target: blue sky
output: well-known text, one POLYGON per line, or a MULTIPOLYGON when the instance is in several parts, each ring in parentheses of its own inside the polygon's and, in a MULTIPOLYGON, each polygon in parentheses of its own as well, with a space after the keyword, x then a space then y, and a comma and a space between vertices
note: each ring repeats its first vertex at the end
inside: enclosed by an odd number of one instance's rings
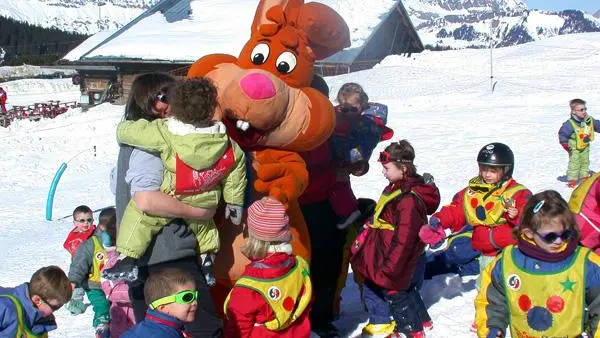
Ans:
POLYGON ((552 10, 575 9, 579 9, 588 12, 592 14, 599 10, 600 10, 600 1, 596 0, 530 0, 522 0, 528 5, 529 9, 541 9, 552 10))

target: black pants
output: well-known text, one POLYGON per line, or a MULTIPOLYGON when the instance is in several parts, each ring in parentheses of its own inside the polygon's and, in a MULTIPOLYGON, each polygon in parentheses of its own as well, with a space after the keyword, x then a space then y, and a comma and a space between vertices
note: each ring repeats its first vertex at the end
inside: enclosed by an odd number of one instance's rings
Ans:
POLYGON ((431 320, 428 314, 424 303, 414 283, 407 290, 385 295, 385 300, 389 305, 392 316, 396 322, 396 330, 406 334, 423 330, 423 322, 431 320))
POLYGON ((195 257, 192 257, 158 264, 146 267, 140 267, 139 276, 139 281, 131 285, 129 291, 137 323, 141 322, 144 318, 147 307, 144 298, 144 282, 150 274, 154 273, 164 268, 177 268, 185 271, 192 275, 195 281, 198 292, 198 306, 195 320, 191 323, 186 323, 186 330, 193 338, 216 338, 222 336, 222 323, 215 311, 214 305, 210 295, 208 286, 195 257))
POLYGON ((313 286, 314 301, 310 315, 311 323, 314 328, 322 327, 334 321, 334 304, 337 286, 343 260, 343 251, 346 234, 346 230, 339 230, 336 225, 339 219, 335 214, 329 201, 325 200, 311 204, 301 205, 301 209, 308 228, 311 244, 311 262, 310 267, 313 286))

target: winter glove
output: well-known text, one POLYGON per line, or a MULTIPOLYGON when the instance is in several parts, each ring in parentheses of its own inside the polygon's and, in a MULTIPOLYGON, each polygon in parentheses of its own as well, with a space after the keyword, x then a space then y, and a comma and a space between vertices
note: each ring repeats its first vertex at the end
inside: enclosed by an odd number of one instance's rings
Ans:
POLYGON ((181 238, 185 238, 191 235, 193 235, 193 232, 188 225, 183 222, 179 222, 174 224, 178 227, 174 230, 174 234, 181 238))
POLYGON ((426 244, 430 244, 428 245, 433 246, 442 241, 446 238, 446 234, 444 230, 440 226, 438 229, 434 229, 429 225, 425 225, 420 228, 419 235, 420 239, 426 244))
POLYGON ((423 173, 423 175, 422 176, 425 184, 433 184, 435 183, 434 178, 431 174, 427 173, 423 173))
POLYGON ((572 149, 569 144, 563 143, 560 145, 570 154, 572 150, 572 149))
POLYGON ((242 206, 231 204, 227 204, 225 210, 225 219, 229 218, 234 225, 240 225, 242 220, 243 208, 242 206))
POLYGON ((82 288, 75 288, 73 291, 71 300, 67 303, 66 308, 72 315, 79 315, 84 313, 89 304, 84 304, 83 300, 85 292, 82 288))

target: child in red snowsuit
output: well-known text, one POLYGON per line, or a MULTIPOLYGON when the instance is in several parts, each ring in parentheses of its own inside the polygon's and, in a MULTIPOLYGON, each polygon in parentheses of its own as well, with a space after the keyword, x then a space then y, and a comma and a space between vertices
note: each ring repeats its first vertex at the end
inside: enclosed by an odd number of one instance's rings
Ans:
POLYGON ((73 212, 73 223, 74 227, 68 234, 63 246, 70 254, 72 258, 77 249, 80 245, 94 234, 96 227, 94 224, 93 212, 87 205, 80 205, 73 212))
POLYGON ((7 98, 7 94, 5 90, 1 87, 0 88, 0 108, 2 113, 6 113, 7 111, 5 104, 6 104, 7 98))
POLYGON ((227 319, 224 331, 224 337, 231 338, 241 337, 250 338, 291 337, 311 337, 311 327, 308 316, 312 294, 312 288, 308 263, 300 257, 292 254, 291 235, 288 216, 283 205, 278 200, 266 197, 253 203, 248 209, 247 224, 249 237, 242 251, 252 261, 247 266, 242 276, 236 283, 225 302, 224 309, 227 319))

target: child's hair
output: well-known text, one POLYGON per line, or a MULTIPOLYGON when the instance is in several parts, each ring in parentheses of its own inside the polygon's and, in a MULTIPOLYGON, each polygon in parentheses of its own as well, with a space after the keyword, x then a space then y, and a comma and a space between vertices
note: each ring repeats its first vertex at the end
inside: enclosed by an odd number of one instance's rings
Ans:
POLYGON ((166 297, 176 293, 178 287, 186 284, 193 283, 195 284, 193 277, 188 273, 180 269, 172 268, 165 268, 155 273, 151 274, 144 284, 144 296, 147 305, 158 299, 166 297))
POLYGON ((106 230, 113 239, 116 237, 116 211, 115 207, 109 207, 102 210, 99 215, 99 220, 97 224, 105 226, 106 230))
POLYGON ((90 207, 89 207, 85 205, 80 205, 74 209, 74 210, 72 215, 74 219, 77 213, 88 213, 93 214, 93 212, 90 207))
POLYGON ((217 89, 211 80, 205 77, 180 80, 173 87, 170 92, 170 96, 171 114, 176 118, 184 123, 191 124, 197 127, 207 127, 213 124, 212 120, 215 110, 218 106, 217 95, 217 89))
POLYGON ((256 238, 250 235, 246 240, 246 242, 241 249, 241 251, 246 257, 259 260, 264 258, 268 255, 270 246, 271 247, 289 242, 275 241, 267 241, 256 238))
POLYGON ((393 142, 386 147, 384 151, 388 153, 392 159, 397 161, 393 161, 394 165, 400 169, 404 165, 407 169, 407 176, 412 177, 416 176, 417 174, 416 166, 414 164, 415 154, 414 149, 410 143, 404 139, 397 142, 393 142))
POLYGON ((553 190, 545 190, 532 196, 524 208, 522 221, 520 227, 516 230, 517 236, 521 234, 523 229, 529 229, 534 232, 539 230, 543 224, 547 223, 552 219, 559 218, 560 223, 564 225, 565 230, 570 230, 574 232, 573 240, 578 240, 580 236, 575 216, 569 209, 568 203, 562 197, 559 193, 553 190))
POLYGON ((313 77, 310 87, 317 90, 325 96, 329 98, 329 87, 324 79, 320 76, 315 74, 313 77))
POLYGON ((125 110, 124 119, 135 121, 140 119, 144 119, 151 121, 159 117, 153 112, 153 108, 158 99, 157 96, 160 94, 167 95, 169 91, 169 87, 175 82, 175 78, 165 73, 156 72, 154 73, 148 73, 137 76, 132 83, 125 110))
POLYGON ((59 266, 47 266, 36 271, 32 276, 28 287, 30 296, 37 295, 46 301, 55 300, 63 304, 64 304, 70 300, 72 296, 72 290, 70 282, 64 271, 59 266))
POLYGON ((337 101, 341 104, 346 102, 350 97, 358 96, 359 102, 363 108, 367 106, 369 100, 368 96, 361 86, 356 83, 350 82, 342 85, 342 86, 338 92, 337 97, 337 101))
POLYGON ((581 99, 577 98, 576 99, 572 99, 569 103, 571 109, 574 109, 576 105, 585 105, 586 103, 587 102, 581 99))

